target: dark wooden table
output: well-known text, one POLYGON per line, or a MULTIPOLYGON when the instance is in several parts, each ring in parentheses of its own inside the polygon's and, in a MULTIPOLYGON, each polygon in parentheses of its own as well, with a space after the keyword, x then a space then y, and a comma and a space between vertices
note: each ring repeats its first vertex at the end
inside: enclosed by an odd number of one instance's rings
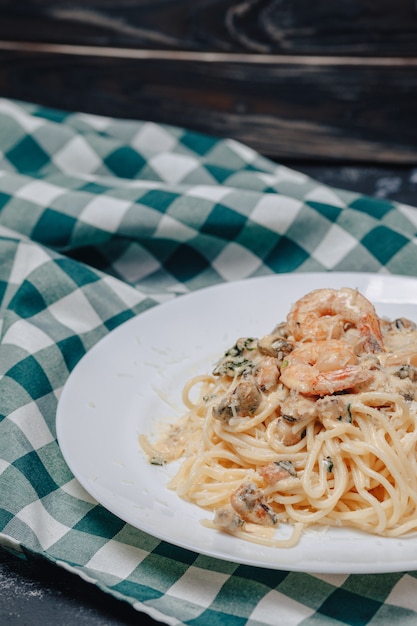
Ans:
POLYGON ((417 126, 415 119, 417 99, 417 5, 415 0, 282 0, 47 0, 0 0, 0 95, 37 102, 60 108, 165 122, 221 136, 233 137, 278 160, 289 159, 399 164, 408 165, 417 162, 417 126))
MULTIPOLYGON (((0 0, 0 97, 15 98, 58 108, 172 124, 223 137, 232 137, 247 144, 276 161, 307 173, 326 184, 417 205, 417 3, 413 0, 315 0, 204 0, 87 0, 0 0)), ((44 624, 104 626, 157 623, 139 614, 127 604, 110 597, 79 578, 42 560, 25 562, 0 549, 0 624, 15 626, 44 624)))

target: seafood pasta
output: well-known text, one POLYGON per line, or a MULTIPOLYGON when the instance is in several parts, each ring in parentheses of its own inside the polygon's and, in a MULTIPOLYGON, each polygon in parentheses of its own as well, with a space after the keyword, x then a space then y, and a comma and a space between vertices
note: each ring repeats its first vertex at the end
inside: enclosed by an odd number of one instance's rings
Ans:
POLYGON ((279 547, 289 547, 295 544, 304 530, 312 526, 341 526, 389 537, 400 536, 417 530, 417 329, 414 323, 404 318, 388 321, 379 317, 371 303, 355 289, 315 289, 293 304, 285 320, 263 338, 241 337, 218 361, 211 374, 195 377, 184 386, 183 397, 187 412, 179 421, 169 426, 154 444, 141 435, 140 443, 151 463, 159 465, 180 459, 179 469, 169 485, 179 496, 212 512, 205 525, 252 541, 279 547), (277 539, 275 531, 284 522, 292 529, 291 537, 277 539))

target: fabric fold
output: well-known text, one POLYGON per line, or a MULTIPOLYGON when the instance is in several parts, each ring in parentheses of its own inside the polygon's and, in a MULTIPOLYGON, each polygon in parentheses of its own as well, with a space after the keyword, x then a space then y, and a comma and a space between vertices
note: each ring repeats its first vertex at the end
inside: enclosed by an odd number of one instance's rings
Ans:
POLYGON ((174 127, 51 110, 36 105, 2 99, 0 103, 0 283, 1 305, 0 375, 0 543, 34 557, 46 558, 167 624, 276 624, 278 613, 283 624, 322 626, 335 623, 390 624, 394 618, 413 624, 417 613, 415 573, 373 575, 325 576, 269 570, 220 561, 170 545, 129 526, 102 507, 79 485, 64 461, 56 438, 55 417, 58 400, 69 374, 88 350, 119 325, 149 308, 209 285, 283 272, 352 271, 417 275, 416 208, 325 186, 300 173, 274 163, 233 140, 221 140, 174 127))

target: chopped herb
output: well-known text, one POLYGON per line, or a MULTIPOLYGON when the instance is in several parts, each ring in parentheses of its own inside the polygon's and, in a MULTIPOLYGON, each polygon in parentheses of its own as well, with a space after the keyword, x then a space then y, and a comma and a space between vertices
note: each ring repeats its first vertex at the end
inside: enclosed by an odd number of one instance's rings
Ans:
POLYGON ((283 414, 282 413, 282 418, 289 423, 293 423, 297 421, 298 420, 294 417, 289 415, 283 414))
POLYGON ((269 516, 271 520, 274 525, 278 523, 278 518, 277 516, 267 504, 263 503, 261 503, 261 506, 264 510, 269 516))
POLYGON ((342 422, 348 423, 352 423, 351 405, 350 403, 346 405, 347 414, 343 415, 339 415, 339 416, 337 419, 342 422))
POLYGON ((226 357, 230 356, 234 357, 242 355, 245 350, 253 350, 257 348, 257 340, 251 337, 242 338, 237 341, 230 349, 225 352, 226 357))
POLYGON ((328 473, 332 473, 334 467, 334 463, 331 457, 329 456, 328 456, 323 459, 323 464, 328 473))
POLYGON ((228 375, 228 376, 237 374, 242 375, 251 372, 255 366, 253 361, 241 356, 231 359, 227 359, 220 361, 213 371, 213 375, 228 375))
POLYGON ((166 464, 166 460, 163 457, 159 456, 155 456, 150 458, 150 464, 158 466, 162 466, 166 464))
POLYGON ((277 461, 273 463, 279 467, 280 467, 288 472, 288 474, 292 476, 292 477, 296 477, 297 473, 292 462, 288 460, 283 460, 285 461, 277 461))
POLYGON ((230 376, 241 375, 249 373, 253 370, 255 366, 253 362, 245 356, 245 352, 256 350, 258 340, 251 337, 245 337, 237 340, 235 344, 229 349, 225 353, 213 369, 213 375, 225 375, 230 376))

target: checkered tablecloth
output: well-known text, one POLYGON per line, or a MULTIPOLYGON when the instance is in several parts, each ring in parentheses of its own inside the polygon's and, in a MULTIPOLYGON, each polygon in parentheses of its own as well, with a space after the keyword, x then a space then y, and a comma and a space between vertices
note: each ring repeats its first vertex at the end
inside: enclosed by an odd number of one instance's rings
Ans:
POLYGON ((217 283, 283 272, 360 271, 417 275, 417 209, 323 186, 307 176, 267 160, 249 148, 231 140, 218 140, 179 128, 46 109, 30 104, 0 99, 0 280, 1 304, 0 377, 0 543, 28 558, 43 556, 167 624, 239 626, 243 625, 324 626, 332 624, 370 625, 417 624, 417 573, 411 572, 370 575, 316 575, 257 568, 213 559, 171 546, 129 526, 96 503, 77 483, 64 461, 56 439, 55 416, 59 395, 72 368, 95 343, 124 321, 170 298, 217 283))

